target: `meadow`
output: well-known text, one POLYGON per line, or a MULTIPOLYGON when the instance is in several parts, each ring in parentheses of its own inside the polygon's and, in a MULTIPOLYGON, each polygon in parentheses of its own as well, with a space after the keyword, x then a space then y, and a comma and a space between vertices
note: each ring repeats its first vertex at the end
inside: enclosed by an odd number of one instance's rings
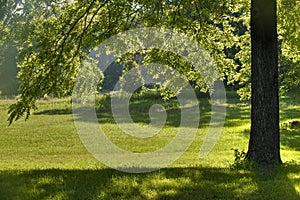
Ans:
MULTIPOLYGON (((254 166, 246 166, 241 161, 243 157, 243 152, 247 150, 250 126, 250 104, 239 101, 237 96, 232 92, 228 92, 226 120, 222 133, 212 152, 206 158, 199 159, 199 151, 210 121, 210 108, 209 99, 203 96, 199 97, 200 115, 200 123, 196 138, 186 152, 175 162, 166 168, 154 172, 138 174, 121 172, 110 168, 95 159, 86 149, 79 138, 74 123, 70 99, 61 99, 42 100, 38 102, 39 109, 33 112, 30 119, 26 122, 22 119, 8 126, 7 120, 7 108, 14 100, 0 100, 0 199, 98 199, 261 199, 300 199, 300 135, 300 128, 292 128, 287 125, 290 119, 300 119, 300 97, 295 93, 281 98, 280 105, 281 123, 281 153, 283 165, 278 167, 266 166, 258 168, 254 166)), ((162 147, 170 141, 174 136, 180 120, 178 103, 175 98, 165 103, 155 95, 148 94, 137 96, 131 100, 130 112, 134 121, 141 124, 149 122, 148 110, 151 105, 159 103, 165 106, 168 114, 167 122, 160 134, 148 139, 138 139, 122 133, 114 121, 109 104, 109 98, 105 97, 98 98, 99 109, 97 113, 98 119, 108 138, 121 148, 133 152, 150 152, 162 147)))

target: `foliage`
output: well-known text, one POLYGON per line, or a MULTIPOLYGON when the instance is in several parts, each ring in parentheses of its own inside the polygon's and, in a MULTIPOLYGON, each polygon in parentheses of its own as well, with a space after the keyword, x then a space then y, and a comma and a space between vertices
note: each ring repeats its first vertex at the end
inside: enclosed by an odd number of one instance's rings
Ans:
POLYGON ((20 52, 19 59, 20 72, 18 76, 22 83, 17 103, 10 107, 9 123, 25 114, 27 119, 31 109, 35 107, 35 100, 48 94, 58 97, 64 96, 72 90, 73 84, 81 63, 86 57, 91 48, 95 47, 105 39, 118 32, 139 26, 158 26, 182 31, 198 40, 212 54, 220 69, 229 68, 234 66, 230 60, 226 58, 222 50, 226 46, 231 46, 233 39, 232 28, 227 19, 231 18, 229 4, 220 0, 213 3, 189 1, 170 2, 166 1, 161 2, 151 1, 128 1, 118 0, 116 1, 73 1, 69 3, 65 1, 17 1, 12 4, 7 3, 4 7, 8 10, 17 10, 13 16, 5 14, 2 21, 5 26, 0 29, 8 32, 17 29, 16 34, 11 36, 19 45, 18 47, 20 52))
POLYGON ((235 162, 239 162, 245 159, 246 153, 244 150, 239 151, 238 149, 231 149, 234 150, 234 154, 235 160, 234 159, 235 162))
MULTIPOLYGON (((278 21, 277 24, 278 28, 279 52, 280 92, 280 96, 285 94, 292 89, 300 85, 299 79, 300 75, 300 40, 299 42, 300 29, 299 24, 295 22, 300 20, 299 15, 295 14, 300 12, 300 1, 296 0, 277 0, 277 17, 278 21)), ((239 44, 239 49, 242 49, 236 54, 236 58, 242 63, 242 65, 237 76, 236 81, 243 86, 238 92, 242 99, 250 99, 250 91, 251 87, 250 78, 250 42, 249 23, 250 9, 244 11, 244 15, 245 17, 243 21, 247 28, 247 32, 241 37, 242 39, 239 44)))
POLYGON ((281 42, 282 53, 285 58, 293 63, 298 63, 298 67, 299 69, 300 55, 300 45, 299 32, 300 24, 296 23, 299 19, 299 15, 298 15, 294 13, 299 13, 300 9, 300 4, 299 0, 290 1, 286 0, 278 0, 278 13, 279 35, 279 39, 281 42))
MULTIPOLYGON (((136 27, 159 27, 172 29, 182 32, 198 41, 213 58, 224 79, 229 84, 240 84, 242 88, 239 92, 244 99, 249 98, 250 74, 250 45, 249 24, 250 12, 249 1, 241 0, 231 0, 201 1, 187 0, 169 1, 137 0, 133 1, 121 0, 90 1, 86 0, 53 0, 31 1, 8 0, 1 1, 0 30, 0 43, 14 42, 18 47, 19 52, 18 63, 20 70, 18 77, 21 82, 17 102, 10 107, 10 123, 24 115, 28 118, 31 109, 35 107, 35 100, 46 95, 61 97, 68 95, 72 90, 74 82, 82 61, 86 59, 89 52, 104 40, 117 33, 136 27), (225 52, 229 49, 237 49, 232 56, 225 52)), ((292 86, 299 84, 296 78, 299 74, 299 45, 298 36, 299 29, 297 23, 299 15, 294 14, 299 12, 299 1, 279 0, 278 5, 279 33, 282 44, 282 71, 287 73, 282 74, 282 88, 285 92, 292 86)), ((204 91, 206 86, 201 79, 201 74, 195 72, 192 68, 176 55, 171 55, 167 52, 150 49, 147 53, 145 62, 157 62, 171 65, 182 73, 198 87, 204 91)), ((137 52, 129 52, 133 55, 137 52)), ((115 51, 118 47, 110 50, 115 51)))
POLYGON ((245 160, 246 154, 247 153, 243 150, 240 151, 239 149, 233 149, 232 147, 232 149, 234 152, 234 158, 235 156, 234 162, 229 166, 233 169, 249 169, 249 163, 250 165, 249 161, 247 161, 245 160))

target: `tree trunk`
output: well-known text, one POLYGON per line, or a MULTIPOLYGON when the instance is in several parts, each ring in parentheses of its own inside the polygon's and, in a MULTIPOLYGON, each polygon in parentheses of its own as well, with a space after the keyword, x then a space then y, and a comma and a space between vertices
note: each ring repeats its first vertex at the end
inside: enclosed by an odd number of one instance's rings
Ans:
POLYGON ((277 31, 276 8, 276 0, 251 0, 251 48, 252 52, 251 75, 251 105, 251 126, 249 146, 246 159, 260 163, 281 162, 280 153, 279 113, 278 77, 278 48, 277 31))

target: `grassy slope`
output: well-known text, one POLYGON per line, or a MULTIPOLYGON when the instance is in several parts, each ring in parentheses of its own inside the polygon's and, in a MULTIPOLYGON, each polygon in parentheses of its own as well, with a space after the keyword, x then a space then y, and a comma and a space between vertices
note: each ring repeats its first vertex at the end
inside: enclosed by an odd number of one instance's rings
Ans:
MULTIPOLYGON (((227 111, 227 118, 223 133, 213 151, 204 159, 199 159, 198 155, 209 119, 209 111, 204 100, 201 105, 205 105, 201 110, 201 124, 196 139, 186 153, 172 165, 165 169, 146 174, 128 174, 109 169, 96 160, 89 154, 81 143, 75 129, 69 103, 65 101, 40 102, 39 110, 26 122, 20 121, 7 128, 6 115, 6 109, 10 101, 0 101, 0 199, 300 199, 300 166, 295 162, 280 168, 271 173, 267 168, 261 171, 237 169, 230 169, 228 165, 234 161, 232 148, 239 149, 246 149, 248 140, 250 123, 249 116, 249 106, 241 103, 234 99, 230 99, 227 111)), ((120 133, 107 109, 100 114, 100 121, 104 129, 110 133, 109 137, 122 148, 135 151, 149 151, 160 147, 172 139, 177 121, 175 108, 170 113, 172 117, 168 121, 170 125, 165 128, 163 132, 156 137, 146 140, 135 140, 120 133)), ((283 126, 281 139, 282 143, 282 157, 285 162, 300 159, 300 138, 299 129, 290 129, 283 126)), ((299 97, 284 98, 281 104, 281 124, 286 123, 290 118, 300 118, 299 97)), ((132 110, 133 118, 141 123, 148 118, 139 112, 146 104, 138 100, 132 110)))

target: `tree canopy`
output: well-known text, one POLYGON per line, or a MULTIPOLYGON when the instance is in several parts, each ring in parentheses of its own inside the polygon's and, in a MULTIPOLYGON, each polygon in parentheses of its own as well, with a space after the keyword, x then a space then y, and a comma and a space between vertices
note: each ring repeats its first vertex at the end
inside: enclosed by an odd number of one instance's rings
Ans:
MULTIPOLYGON (((4 45, 13 42, 17 47, 19 52, 18 59, 19 72, 18 77, 21 82, 17 102, 10 107, 10 123, 24 115, 27 119, 30 114, 30 110, 35 108, 35 101, 43 96, 50 95, 60 97, 70 94, 74 85, 74 81, 83 60, 85 60, 89 52, 103 41, 113 35, 132 28, 143 27, 159 27, 172 29, 182 32, 198 41, 211 55, 215 61, 224 79, 229 84, 241 84, 239 93, 243 99, 249 98, 250 90, 250 30, 249 26, 250 16, 250 2, 243 0, 229 0, 203 1, 185 0, 167 1, 137 0, 133 1, 119 0, 93 1, 87 0, 43 0, 39 1, 3 0, 0 3, 0 44, 4 45)), ((282 91, 286 91, 290 88, 300 84, 298 79, 300 71, 299 66, 300 58, 299 25, 294 22, 299 21, 300 2, 296 0, 279 0, 278 5, 278 20, 280 47, 280 66, 281 76, 281 85, 282 91)), ((178 63, 173 66, 185 75, 201 89, 205 88, 200 74, 191 72, 191 66, 178 63)), ((168 60, 170 56, 167 52, 153 50, 148 52, 146 62, 158 60, 163 63, 170 64, 168 60)))

